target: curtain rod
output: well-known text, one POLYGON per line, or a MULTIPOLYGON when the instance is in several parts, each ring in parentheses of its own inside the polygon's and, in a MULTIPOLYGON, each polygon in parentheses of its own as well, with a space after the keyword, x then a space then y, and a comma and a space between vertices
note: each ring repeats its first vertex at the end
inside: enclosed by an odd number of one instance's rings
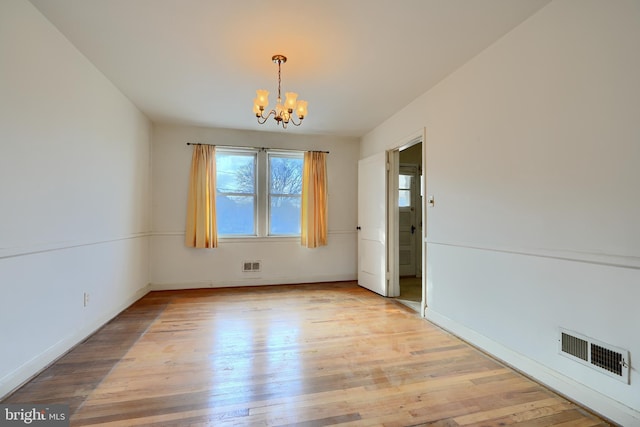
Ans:
MULTIPOLYGON (((246 148, 262 150, 273 150, 271 149, 273 148, 261 147, 252 147, 232 146, 215 144, 195 143, 187 142, 186 145, 206 145, 218 147, 229 148, 246 148)), ((309 150, 307 151, 312 151, 324 153, 328 154, 330 153, 329 151, 309 150)), ((298 150, 282 149, 280 150, 293 151, 298 151, 303 152, 306 150, 298 150)))

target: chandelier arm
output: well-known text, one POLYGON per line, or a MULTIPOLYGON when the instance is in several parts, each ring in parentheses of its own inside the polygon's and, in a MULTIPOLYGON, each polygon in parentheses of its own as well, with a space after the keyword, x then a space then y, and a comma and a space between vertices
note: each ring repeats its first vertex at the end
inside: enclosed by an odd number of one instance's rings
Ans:
POLYGON ((301 125, 303 120, 301 118, 297 124, 295 121, 293 115, 291 115, 289 121, 291 123, 296 126, 300 126, 301 125))
POLYGON ((273 114, 275 118, 276 112, 272 108, 266 116, 263 115, 263 113, 262 111, 260 116, 256 116, 259 124, 263 124, 266 123, 266 122, 272 114, 273 114))

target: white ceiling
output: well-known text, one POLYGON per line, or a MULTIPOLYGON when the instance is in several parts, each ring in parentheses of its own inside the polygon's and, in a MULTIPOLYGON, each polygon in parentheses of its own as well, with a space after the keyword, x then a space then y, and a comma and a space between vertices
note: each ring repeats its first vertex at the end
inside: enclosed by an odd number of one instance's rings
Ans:
POLYGON ((34 5, 103 73, 153 121, 239 129, 278 130, 274 122, 259 126, 252 112, 252 103, 256 89, 268 89, 273 107, 277 90, 277 66, 270 61, 273 54, 282 53, 290 59, 282 68, 282 90, 299 92, 299 98, 309 101, 309 113, 303 125, 292 131, 350 136, 361 136, 409 103, 545 5, 548 0, 232 0, 30 0, 34 5))

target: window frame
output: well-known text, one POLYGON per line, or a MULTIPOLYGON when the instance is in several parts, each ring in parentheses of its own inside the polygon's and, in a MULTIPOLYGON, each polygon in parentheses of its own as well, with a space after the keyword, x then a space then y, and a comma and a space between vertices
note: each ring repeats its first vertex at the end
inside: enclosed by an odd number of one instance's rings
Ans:
MULTIPOLYGON (((254 195, 254 210, 253 214, 254 222, 254 234, 222 234, 218 231, 219 240, 224 241, 230 241, 234 240, 239 241, 250 239, 260 239, 262 238, 272 240, 278 239, 291 240, 300 237, 300 231, 296 234, 270 234, 271 221, 270 202, 271 198, 270 185, 270 157, 277 157, 304 158, 304 152, 299 150, 275 149, 270 149, 246 147, 225 146, 216 148, 216 157, 219 154, 229 154, 250 155, 254 155, 254 175, 255 183, 253 197, 254 195)), ((229 195, 248 196, 253 193, 229 193, 225 192, 224 194, 229 195)), ((216 199, 218 194, 216 183, 216 199)), ((216 215, 220 214, 216 208, 216 215)), ((301 199, 301 193, 297 196, 301 199)))

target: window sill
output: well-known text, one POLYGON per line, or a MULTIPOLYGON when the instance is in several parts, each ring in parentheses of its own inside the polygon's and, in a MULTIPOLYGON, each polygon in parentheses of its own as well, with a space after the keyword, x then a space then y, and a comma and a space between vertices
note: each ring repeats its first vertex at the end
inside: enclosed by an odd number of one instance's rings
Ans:
POLYGON ((218 241, 220 244, 225 243, 246 243, 267 242, 271 243, 280 242, 300 242, 300 236, 298 235, 296 236, 254 236, 232 237, 218 237, 218 241))

